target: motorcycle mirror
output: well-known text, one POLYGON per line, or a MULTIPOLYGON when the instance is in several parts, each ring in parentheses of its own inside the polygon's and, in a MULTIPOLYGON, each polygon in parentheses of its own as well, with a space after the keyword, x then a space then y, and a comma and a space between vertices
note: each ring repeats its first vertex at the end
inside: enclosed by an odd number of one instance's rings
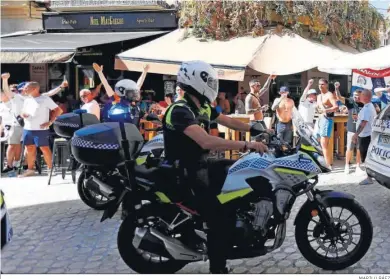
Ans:
POLYGON ((146 120, 149 121, 156 121, 160 122, 160 120, 156 114, 150 113, 152 114, 148 114, 146 117, 146 120))
POLYGON ((257 122, 253 124, 252 125, 250 129, 250 132, 251 136, 256 136, 262 133, 266 130, 262 123, 258 122, 257 122))

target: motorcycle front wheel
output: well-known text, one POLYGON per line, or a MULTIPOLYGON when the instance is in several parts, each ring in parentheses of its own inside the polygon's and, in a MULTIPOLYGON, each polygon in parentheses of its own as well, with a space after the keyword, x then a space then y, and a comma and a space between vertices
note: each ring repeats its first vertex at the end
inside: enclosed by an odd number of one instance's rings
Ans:
POLYGON ((81 200, 88 206, 96 210, 104 210, 108 207, 109 203, 109 200, 91 190, 85 185, 84 181, 86 174, 85 176, 85 171, 83 170, 80 175, 77 182, 77 189, 81 200))
POLYGON ((121 257, 128 267, 129 267, 134 271, 141 274, 171 274, 175 273, 181 269, 187 264, 186 262, 178 261, 168 258, 135 248, 133 244, 133 240, 137 227, 152 227, 155 225, 155 221, 158 220, 157 216, 151 216, 145 219, 144 220, 144 224, 137 223, 137 218, 134 213, 130 213, 123 221, 119 229, 117 240, 118 249, 121 257))
POLYGON ((296 220, 295 235, 297 246, 304 257, 313 264, 325 270, 339 270, 351 266, 360 260, 366 253, 371 245, 373 234, 373 228, 371 220, 367 212, 359 203, 354 200, 338 198, 330 198, 326 200, 326 209, 335 227, 336 235, 332 235, 328 226, 322 223, 319 217, 315 213, 316 208, 309 208, 298 215, 296 220))

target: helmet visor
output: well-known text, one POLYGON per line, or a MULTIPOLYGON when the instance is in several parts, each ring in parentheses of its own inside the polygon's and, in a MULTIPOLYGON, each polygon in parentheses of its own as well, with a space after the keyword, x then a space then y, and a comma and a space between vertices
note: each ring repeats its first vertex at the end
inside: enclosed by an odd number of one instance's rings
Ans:
POLYGON ((117 96, 123 97, 131 101, 136 101, 140 100, 140 91, 138 90, 132 89, 130 90, 123 87, 115 87, 115 92, 119 95, 117 96))
POLYGON ((207 85, 213 90, 217 92, 218 92, 219 88, 219 80, 217 79, 215 79, 209 76, 207 81, 207 85))

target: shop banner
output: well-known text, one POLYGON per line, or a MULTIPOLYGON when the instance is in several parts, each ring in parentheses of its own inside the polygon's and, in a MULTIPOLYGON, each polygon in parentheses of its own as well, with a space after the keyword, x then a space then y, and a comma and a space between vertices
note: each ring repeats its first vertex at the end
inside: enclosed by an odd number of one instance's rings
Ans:
POLYGON ((104 31, 111 31, 116 30, 120 31, 127 30, 173 29, 177 28, 177 21, 176 12, 168 10, 166 11, 154 11, 132 12, 118 12, 114 11, 100 12, 59 13, 49 13, 43 14, 43 25, 45 30, 49 30, 74 31, 78 30, 87 31, 95 30, 104 31))
POLYGON ((372 90, 373 94, 373 102, 380 103, 380 101, 374 93, 374 88, 385 88, 387 83, 390 82, 390 68, 381 70, 363 69, 358 69, 360 70, 354 69, 352 72, 352 78, 351 97, 355 90, 360 89, 367 89, 372 90))

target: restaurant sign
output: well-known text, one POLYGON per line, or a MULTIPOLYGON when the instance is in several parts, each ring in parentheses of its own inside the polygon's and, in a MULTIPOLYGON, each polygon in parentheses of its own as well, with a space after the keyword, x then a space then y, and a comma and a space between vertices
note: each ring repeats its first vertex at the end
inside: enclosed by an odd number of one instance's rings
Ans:
POLYGON ((154 29, 173 29, 177 28, 177 20, 175 11, 162 11, 160 12, 105 12, 83 13, 47 13, 43 14, 43 22, 45 30, 56 30, 83 31, 94 30, 99 31, 110 30, 108 31, 119 30, 154 29))

